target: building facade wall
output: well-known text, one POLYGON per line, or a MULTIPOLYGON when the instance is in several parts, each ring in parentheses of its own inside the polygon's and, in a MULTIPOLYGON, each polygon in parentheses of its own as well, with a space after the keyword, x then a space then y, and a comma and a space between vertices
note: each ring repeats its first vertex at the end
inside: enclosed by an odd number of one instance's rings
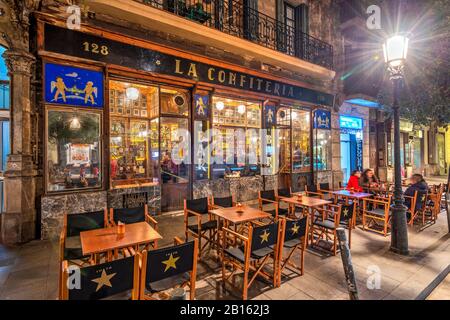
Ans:
MULTIPOLYGON (((42 61, 37 54, 36 45, 39 36, 36 32, 36 20, 7 32, 15 37, 12 41, 22 44, 21 50, 29 63, 37 61, 36 67, 30 68, 30 77, 34 79, 31 87, 27 82, 15 81, 14 86, 18 96, 32 95, 29 106, 15 102, 12 106, 13 110, 19 111, 29 107, 29 113, 25 113, 25 122, 17 122, 23 130, 13 135, 13 144, 17 145, 25 140, 27 149, 26 158, 18 156, 19 152, 13 150, 9 162, 10 168, 16 168, 18 164, 22 171, 21 175, 11 172, 11 178, 7 183, 7 196, 12 199, 9 203, 8 216, 13 218, 11 224, 7 218, 2 219, 3 240, 14 242, 22 242, 36 237, 55 238, 61 228, 62 214, 67 213, 84 212, 106 206, 120 206, 124 195, 107 189, 88 193, 76 193, 68 195, 45 195, 44 186, 45 175, 44 154, 45 127, 42 97, 42 61), (34 227, 42 224, 40 234, 36 234, 34 227), (18 191, 22 194, 22 198, 12 198, 18 191), (27 45, 28 41, 33 45, 30 49, 27 45), (36 220, 38 216, 42 218, 42 222, 36 220)), ((184 38, 158 30, 147 29, 131 21, 118 20, 99 12, 95 12, 95 19, 83 17, 83 23, 135 38, 148 39, 157 44, 197 54, 254 70, 261 71, 264 64, 253 57, 213 47, 206 44, 191 41, 188 36, 184 38)), ((335 62, 341 57, 340 35, 337 29, 338 23, 338 14, 335 1, 301 1, 310 5, 310 16, 309 29, 312 36, 335 45, 335 62)), ((240 201, 249 201, 257 198, 258 191, 278 187, 278 181, 276 177, 267 176, 244 179, 238 182, 214 181, 193 184, 193 198, 210 194, 222 188, 232 194, 237 194, 240 201)), ((267 71, 274 75, 320 88, 328 92, 339 93, 339 83, 334 80, 327 80, 269 65, 267 71)), ((326 172, 317 172, 316 178, 317 182, 328 182, 336 184, 342 180, 339 161, 339 143, 335 137, 338 130, 338 118, 335 111, 332 118, 332 148, 333 158, 331 170, 326 172)), ((39 9, 41 13, 63 19, 67 18, 65 1, 46 1, 39 9)), ((276 18, 276 9, 272 0, 260 0, 258 8, 272 18, 276 18)), ((151 190, 148 204, 157 209, 161 196, 161 191, 156 188, 151 190)), ((32 12, 38 8, 30 7, 28 12, 32 12)), ((17 13, 20 8, 15 6, 17 13)), ((6 25, 1 26, 6 29, 6 25)))

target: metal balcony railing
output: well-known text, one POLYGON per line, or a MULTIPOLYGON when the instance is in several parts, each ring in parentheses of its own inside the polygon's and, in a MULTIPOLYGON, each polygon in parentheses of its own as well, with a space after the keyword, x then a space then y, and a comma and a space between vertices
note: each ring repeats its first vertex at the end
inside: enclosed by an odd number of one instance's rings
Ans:
POLYGON ((333 70, 333 47, 329 44, 304 33, 254 9, 243 5, 242 0, 133 0, 144 4, 157 8, 197 22, 201 24, 221 31, 234 36, 245 39, 266 47, 307 61, 333 70))

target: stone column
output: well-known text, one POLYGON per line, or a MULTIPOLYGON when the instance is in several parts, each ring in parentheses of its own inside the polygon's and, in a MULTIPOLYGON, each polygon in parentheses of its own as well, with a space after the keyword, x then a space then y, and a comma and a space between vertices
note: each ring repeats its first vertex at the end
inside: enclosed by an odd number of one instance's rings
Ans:
POLYGON ((5 188, 6 212, 1 215, 2 220, 1 227, 1 238, 3 243, 10 244, 21 243, 35 239, 36 221, 35 196, 35 178, 36 174, 33 164, 31 150, 31 95, 30 80, 32 67, 36 60, 34 56, 25 51, 8 51, 3 54, 7 65, 11 82, 10 88, 11 110, 11 153, 8 157, 7 164, 7 168, 5 174, 5 188))

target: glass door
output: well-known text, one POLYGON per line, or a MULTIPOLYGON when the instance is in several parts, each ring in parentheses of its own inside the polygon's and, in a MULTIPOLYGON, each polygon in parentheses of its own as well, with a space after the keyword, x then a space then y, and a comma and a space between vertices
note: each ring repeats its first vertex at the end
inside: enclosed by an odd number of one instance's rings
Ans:
POLYGON ((178 210, 183 209, 183 201, 188 198, 191 166, 189 122, 190 96, 188 91, 179 89, 167 88, 161 88, 160 95, 160 108, 161 112, 160 123, 160 166, 162 189, 161 208, 163 212, 178 210))

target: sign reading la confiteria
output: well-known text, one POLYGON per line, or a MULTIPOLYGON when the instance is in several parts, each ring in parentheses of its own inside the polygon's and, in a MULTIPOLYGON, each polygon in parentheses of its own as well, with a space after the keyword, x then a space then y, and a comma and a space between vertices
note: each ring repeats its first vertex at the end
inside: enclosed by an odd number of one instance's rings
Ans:
POLYGON ((334 96, 330 94, 265 78, 212 65, 175 56, 154 50, 144 48, 82 32, 45 24, 45 41, 44 46, 46 51, 97 61, 113 65, 117 65, 139 70, 184 78, 206 83, 213 84, 275 96, 303 101, 333 107, 334 96))

